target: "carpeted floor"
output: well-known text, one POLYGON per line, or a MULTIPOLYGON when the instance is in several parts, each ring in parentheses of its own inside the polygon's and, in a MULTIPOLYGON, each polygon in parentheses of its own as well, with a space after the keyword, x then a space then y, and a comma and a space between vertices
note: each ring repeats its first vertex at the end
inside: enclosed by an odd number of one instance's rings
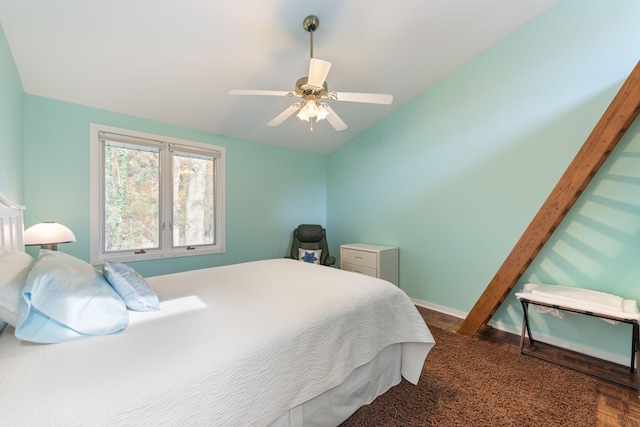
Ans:
POLYGON ((369 405, 362 407, 340 427, 401 426, 463 426, 467 427, 500 426, 596 426, 596 399, 597 381, 591 377, 545 362, 516 354, 487 343, 431 327, 437 344, 428 356, 418 385, 414 386, 405 380, 369 405))

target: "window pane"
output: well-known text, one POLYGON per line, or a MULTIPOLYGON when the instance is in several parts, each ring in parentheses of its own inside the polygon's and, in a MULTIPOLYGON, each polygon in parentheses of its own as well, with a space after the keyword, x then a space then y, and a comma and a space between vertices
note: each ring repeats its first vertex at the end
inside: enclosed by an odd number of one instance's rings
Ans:
POLYGON ((173 246, 191 246, 215 243, 214 220, 214 159, 181 153, 173 153, 173 246))
POLYGON ((112 251, 159 248, 159 200, 160 182, 159 151, 142 151, 133 149, 129 147, 118 147, 105 144, 104 155, 105 163, 105 232, 104 237, 105 251, 112 251))

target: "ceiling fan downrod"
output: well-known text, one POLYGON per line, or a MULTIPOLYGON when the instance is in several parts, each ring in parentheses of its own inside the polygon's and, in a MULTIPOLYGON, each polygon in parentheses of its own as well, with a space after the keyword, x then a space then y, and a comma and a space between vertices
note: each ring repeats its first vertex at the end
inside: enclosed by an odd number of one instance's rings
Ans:
POLYGON ((303 27, 306 31, 310 33, 310 57, 313 58, 313 34, 319 26, 319 19, 314 15, 310 15, 305 18, 303 22, 303 27))

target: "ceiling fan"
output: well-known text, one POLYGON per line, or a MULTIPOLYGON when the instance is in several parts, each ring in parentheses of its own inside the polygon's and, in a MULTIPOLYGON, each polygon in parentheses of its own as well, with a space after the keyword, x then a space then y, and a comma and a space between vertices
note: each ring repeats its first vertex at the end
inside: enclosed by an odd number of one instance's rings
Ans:
POLYGON ((319 21, 316 16, 310 15, 303 22, 303 28, 310 33, 310 62, 308 76, 298 79, 295 91, 290 91, 238 89, 230 90, 230 95, 256 95, 298 97, 303 99, 293 104, 269 122, 268 126, 277 126, 296 112, 300 119, 310 122, 310 128, 313 132, 313 123, 325 119, 333 126, 336 131, 341 131, 347 128, 346 124, 335 112, 330 106, 321 101, 327 99, 333 101, 341 101, 390 105, 393 100, 393 96, 389 94, 359 93, 347 92, 328 92, 326 78, 331 67, 331 63, 313 56, 313 33, 319 28, 319 21))

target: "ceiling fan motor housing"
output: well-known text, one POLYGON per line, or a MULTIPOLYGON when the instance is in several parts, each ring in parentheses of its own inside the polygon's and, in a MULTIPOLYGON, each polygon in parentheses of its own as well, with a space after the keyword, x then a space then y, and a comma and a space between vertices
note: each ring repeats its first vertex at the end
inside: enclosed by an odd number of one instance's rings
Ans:
POLYGON ((296 94, 300 96, 305 98, 308 96, 314 96, 317 98, 327 97, 328 89, 326 81, 324 82, 323 87, 319 88, 308 84, 308 77, 301 77, 296 83, 296 94))

